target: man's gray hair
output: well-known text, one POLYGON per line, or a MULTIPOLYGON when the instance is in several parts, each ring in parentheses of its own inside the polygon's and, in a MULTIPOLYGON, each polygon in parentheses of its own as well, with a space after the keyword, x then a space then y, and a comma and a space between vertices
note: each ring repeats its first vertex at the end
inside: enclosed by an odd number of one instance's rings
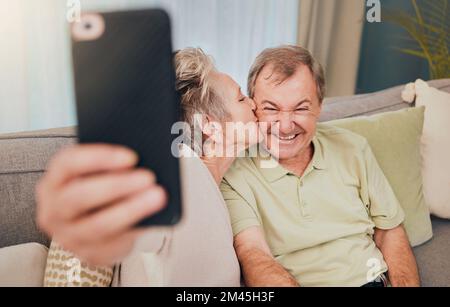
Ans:
POLYGON ((308 67, 312 74, 317 86, 317 95, 321 104, 325 96, 325 80, 324 71, 320 63, 314 59, 310 52, 306 49, 298 46, 287 45, 274 48, 265 49, 255 60, 250 70, 248 78, 248 91, 250 98, 254 98, 256 82, 261 72, 267 65, 271 65, 274 74, 279 75, 277 80, 280 84, 293 75, 294 75, 300 65, 305 65, 308 67))

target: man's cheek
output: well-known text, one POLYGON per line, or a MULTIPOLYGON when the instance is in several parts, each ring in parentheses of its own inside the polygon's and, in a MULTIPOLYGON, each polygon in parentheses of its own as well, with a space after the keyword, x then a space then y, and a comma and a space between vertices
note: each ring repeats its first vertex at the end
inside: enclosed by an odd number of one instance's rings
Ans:
POLYGON ((276 124, 276 123, 269 122, 265 121, 260 121, 259 124, 259 130, 265 135, 271 134, 273 131, 277 129, 276 124))
POLYGON ((308 118, 301 122, 298 122, 298 124, 306 134, 314 133, 316 128, 316 120, 312 118, 308 118))

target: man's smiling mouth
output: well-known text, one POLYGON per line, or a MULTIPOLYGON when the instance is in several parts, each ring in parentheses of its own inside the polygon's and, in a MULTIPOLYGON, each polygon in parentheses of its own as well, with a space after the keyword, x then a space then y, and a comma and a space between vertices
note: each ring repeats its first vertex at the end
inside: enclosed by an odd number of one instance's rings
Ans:
POLYGON ((273 136, 279 140, 281 142, 291 142, 295 140, 300 134, 300 133, 296 134, 293 134, 285 136, 281 136, 273 134, 273 136))

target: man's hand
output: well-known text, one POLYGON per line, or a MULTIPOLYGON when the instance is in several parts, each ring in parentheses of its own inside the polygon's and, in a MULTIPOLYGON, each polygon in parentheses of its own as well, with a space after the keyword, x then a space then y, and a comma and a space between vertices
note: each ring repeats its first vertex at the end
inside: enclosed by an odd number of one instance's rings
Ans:
POLYGON ((374 238, 376 244, 382 253, 385 261, 388 267, 388 273, 390 282, 393 287, 416 287, 420 286, 420 280, 416 262, 405 231, 402 225, 390 230, 383 230, 376 228, 374 238))
POLYGON ((64 150, 55 156, 49 165, 48 170, 36 187, 37 211, 37 221, 39 226, 43 230, 62 246, 90 264, 107 266, 113 265, 123 259, 131 250, 137 237, 145 231, 133 228, 139 221, 160 211, 166 205, 166 195, 163 189, 155 184, 155 177, 150 171, 134 168, 138 160, 137 154, 121 146, 100 145, 77 145, 64 150))
POLYGON ((262 229, 259 227, 252 227, 236 235, 234 239, 234 245, 242 270, 246 286, 253 287, 277 287, 298 286, 297 282, 273 257, 264 236, 262 229))

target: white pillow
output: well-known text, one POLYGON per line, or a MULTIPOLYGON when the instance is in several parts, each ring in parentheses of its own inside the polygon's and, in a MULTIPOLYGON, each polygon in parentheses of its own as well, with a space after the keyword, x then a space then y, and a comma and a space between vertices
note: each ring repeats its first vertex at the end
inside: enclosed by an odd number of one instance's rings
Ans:
POLYGON ((46 247, 37 243, 30 243, 3 248, 0 249, 0 287, 39 287, 43 286, 44 274, 48 250, 46 247))
POLYGON ((442 218, 450 218, 450 94, 430 87, 422 80, 418 80, 413 84, 408 84, 403 94, 403 98, 410 102, 414 96, 414 91, 416 98, 416 106, 426 106, 421 152, 422 151, 423 164, 422 171, 424 183, 424 195, 426 202, 430 208, 431 213, 442 218))

